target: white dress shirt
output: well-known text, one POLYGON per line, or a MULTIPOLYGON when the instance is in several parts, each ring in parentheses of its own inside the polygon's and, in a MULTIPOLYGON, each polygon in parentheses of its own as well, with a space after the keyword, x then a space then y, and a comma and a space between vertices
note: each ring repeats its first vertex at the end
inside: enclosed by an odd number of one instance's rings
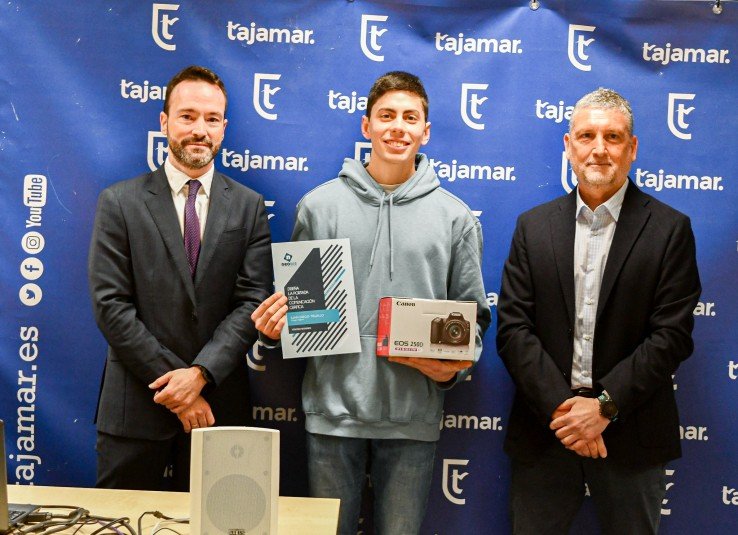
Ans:
MULTIPOLYGON (((193 179, 176 168, 167 157, 164 166, 165 172, 170 188, 182 234, 184 237, 184 214, 185 206, 189 191, 188 181, 193 179)), ((202 175, 196 179, 201 182, 201 187, 198 192, 196 200, 196 212, 198 216, 200 229, 200 237, 202 242, 209 208, 210 193, 214 171, 214 165, 202 175)))
POLYGON ((601 285, 608 256, 628 183, 627 179, 622 187, 609 199, 593 211, 585 204, 577 190, 576 226, 574 256, 575 306, 576 315, 575 319, 571 384, 572 389, 583 387, 593 388, 592 362, 596 315, 601 285))

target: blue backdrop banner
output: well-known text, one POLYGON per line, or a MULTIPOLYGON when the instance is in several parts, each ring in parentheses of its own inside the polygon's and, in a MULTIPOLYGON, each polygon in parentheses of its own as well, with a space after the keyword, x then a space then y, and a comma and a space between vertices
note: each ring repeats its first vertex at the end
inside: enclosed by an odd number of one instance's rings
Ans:
MULTIPOLYGON (((424 147, 444 187, 465 201, 482 221, 485 241, 484 280, 493 311, 516 217, 522 211, 570 191, 574 182, 563 153, 563 140, 573 105, 580 96, 600 86, 616 89, 632 102, 640 150, 630 175, 638 187, 691 216, 704 292, 694 313, 696 350, 673 377, 682 423, 683 458, 667 465, 667 494, 662 506, 663 534, 734 533, 738 520, 738 337, 737 326, 738 196, 738 4, 723 2, 724 12, 716 16, 707 2, 640 0, 543 0, 532 10, 528 1, 424 1, 308 0, 200 2, 195 0, 91 2, 6 1, 0 4, 0 167, 4 169, 0 202, 0 417, 6 421, 9 481, 24 484, 90 486, 95 480, 95 410, 106 345, 94 322, 87 288, 86 261, 97 196, 105 186, 163 164, 167 147, 158 122, 168 79, 185 65, 202 64, 222 75, 229 93, 228 130, 216 165, 219 170, 265 195, 274 242, 289 240, 297 201, 316 185, 335 177, 345 157, 365 158, 370 148, 359 129, 368 90, 375 77, 397 68, 420 75, 430 96, 431 143, 424 147)), ((482 360, 469 380, 448 393, 424 533, 507 533, 509 466, 501 447, 513 390, 511 381, 494 349, 494 322, 486 337, 482 360)), ((299 388, 303 362, 288 361, 258 345, 244 358, 252 377, 252 424, 282 430, 282 494, 306 494, 303 424, 299 388)), ((597 532, 589 503, 575 532, 597 532)))

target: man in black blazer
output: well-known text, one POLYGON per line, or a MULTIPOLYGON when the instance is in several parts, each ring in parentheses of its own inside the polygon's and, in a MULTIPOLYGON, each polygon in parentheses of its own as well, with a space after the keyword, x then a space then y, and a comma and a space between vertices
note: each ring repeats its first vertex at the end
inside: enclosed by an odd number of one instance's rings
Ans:
POLYGON ((219 151, 227 122, 225 115, 227 99, 223 82, 213 71, 194 65, 181 71, 169 82, 160 122, 169 144, 168 160, 158 170, 112 185, 100 194, 89 256, 89 283, 96 320, 109 345, 97 412, 98 487, 162 490, 189 490, 189 430, 214 425, 246 425, 249 401, 246 353, 258 336, 249 315, 269 294, 272 279, 269 229, 262 196, 214 170, 213 159, 219 151))
POLYGON ((512 459, 511 512, 514 533, 567 533, 583 500, 587 483, 604 533, 654 533, 658 530, 661 502, 665 494, 664 463, 681 455, 677 409, 671 376, 692 351, 693 311, 701 290, 696 263, 694 239, 689 218, 639 190, 626 176, 638 149, 629 103, 613 90, 600 89, 583 97, 575 106, 564 142, 568 158, 579 182, 573 193, 532 209, 519 217, 504 271, 498 311, 497 349, 517 387, 507 430, 505 449, 512 459))

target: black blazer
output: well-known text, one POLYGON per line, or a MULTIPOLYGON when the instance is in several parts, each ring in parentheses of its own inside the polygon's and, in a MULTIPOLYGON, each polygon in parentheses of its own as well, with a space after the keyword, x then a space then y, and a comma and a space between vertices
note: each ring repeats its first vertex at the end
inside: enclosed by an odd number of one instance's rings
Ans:
POLYGON ((178 418, 164 407, 153 402, 153 393, 147 385, 168 371, 196 364, 204 365, 214 377, 214 387, 206 387, 205 397, 211 405, 217 425, 244 425, 247 421, 249 394, 245 353, 258 337, 249 315, 269 294, 272 283, 270 235, 263 199, 260 195, 217 172, 213 176, 208 215, 195 280, 191 279, 180 228, 170 190, 163 167, 154 172, 112 185, 100 193, 89 255, 89 284, 96 321, 109 345, 96 419, 98 431, 132 438, 163 439, 183 430, 178 418))
MULTIPOLYGON (((632 182, 628 185, 604 273, 596 317, 593 359, 593 382, 610 393, 619 410, 619 419, 607 427, 603 436, 609 457, 629 464, 666 462, 681 455, 677 410, 671 376, 692 351, 693 311, 701 291, 696 261, 694 239, 689 218, 639 190, 632 182)), ((576 191, 520 215, 504 271, 498 310, 497 349, 517 387, 507 429, 505 451, 515 458, 532 460, 557 438, 548 426, 554 409, 572 394, 570 389, 575 311, 574 258, 576 191)))

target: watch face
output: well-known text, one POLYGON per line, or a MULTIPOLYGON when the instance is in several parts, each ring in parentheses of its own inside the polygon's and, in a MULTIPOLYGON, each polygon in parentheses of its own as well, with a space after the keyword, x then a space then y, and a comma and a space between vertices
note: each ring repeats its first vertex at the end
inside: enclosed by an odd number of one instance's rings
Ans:
POLYGON ((617 414, 617 408, 614 402, 610 399, 603 400, 602 398, 598 398, 600 402, 600 414, 604 417, 610 419, 614 418, 617 414))

